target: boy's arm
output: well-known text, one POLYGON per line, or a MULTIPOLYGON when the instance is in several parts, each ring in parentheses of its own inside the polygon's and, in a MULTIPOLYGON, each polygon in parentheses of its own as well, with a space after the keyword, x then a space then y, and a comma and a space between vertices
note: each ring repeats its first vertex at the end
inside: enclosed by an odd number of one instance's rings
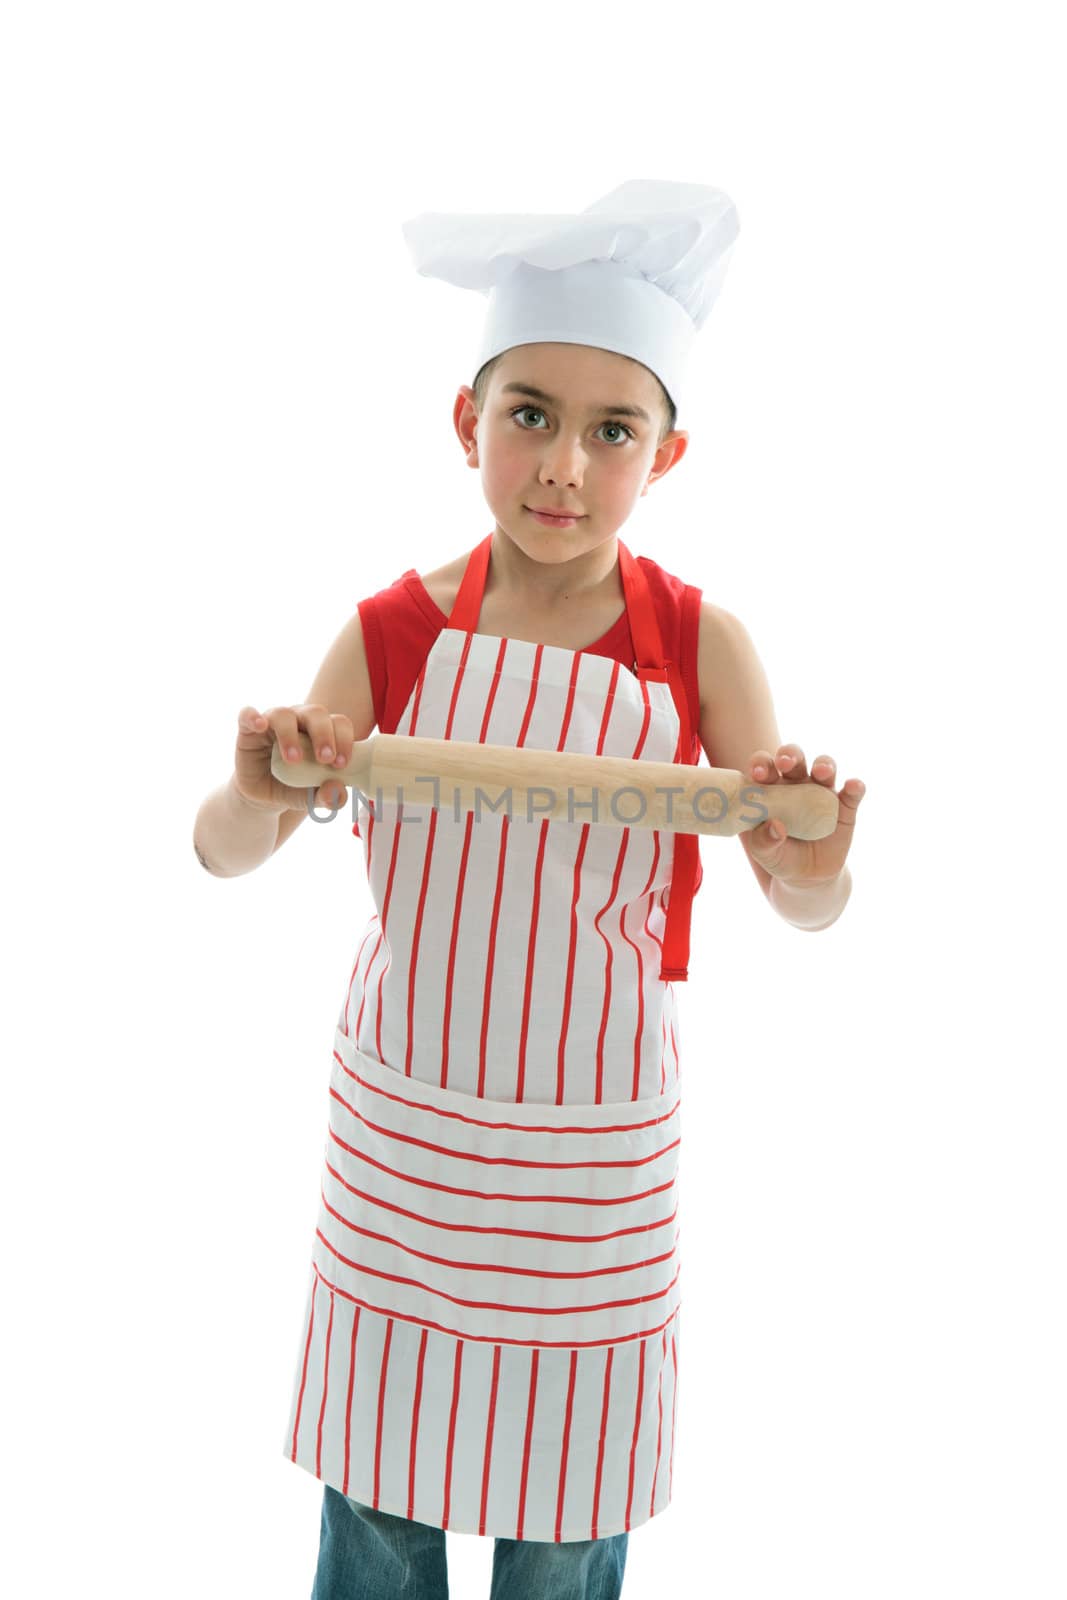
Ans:
MULTIPOLYGON (((756 750, 776 752, 781 742, 768 679, 748 632, 736 616, 707 600, 702 600, 700 611, 698 665, 700 696, 700 741, 710 765, 745 772, 756 750)), ((745 853, 765 895, 770 898, 771 874, 745 853)))
MULTIPOLYGON (((203 802, 194 829, 194 849, 203 866, 217 876, 237 876, 253 870, 280 848, 308 814, 305 803, 276 815, 249 806, 234 789, 232 778, 203 802)), ((323 705, 332 713, 343 713, 351 719, 355 741, 367 738, 377 725, 360 618, 357 610, 347 622, 327 652, 304 703, 323 705)))
MULTIPOLYGON (((735 615, 703 599, 700 616, 698 667, 701 707, 700 741, 710 764, 747 773, 753 756, 760 750, 773 756, 782 747, 769 682, 749 634, 735 615)), ((836 884, 802 887, 782 883, 745 852, 747 858, 768 901, 779 915, 796 927, 815 932, 831 924, 840 913, 852 885, 847 864, 836 884)))
MULTIPOLYGON (((358 742, 370 736, 377 725, 361 620, 357 609, 348 621, 326 654, 304 703, 324 705, 331 713, 346 713, 353 725, 354 739, 358 742)), ((274 854, 291 835, 307 815, 306 804, 297 809, 286 811, 279 819, 277 839, 270 853, 274 854)))

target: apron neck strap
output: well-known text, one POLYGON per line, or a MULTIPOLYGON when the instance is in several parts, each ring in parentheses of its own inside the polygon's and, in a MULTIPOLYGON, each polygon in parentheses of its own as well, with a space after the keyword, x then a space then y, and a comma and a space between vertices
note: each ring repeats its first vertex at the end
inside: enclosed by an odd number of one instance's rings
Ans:
POLYGON ((469 632, 476 631, 485 585, 493 534, 489 533, 471 552, 451 611, 448 618, 447 627, 469 632))
POLYGON ((638 562, 620 539, 617 543, 620 569, 625 594, 636 668, 662 669, 665 664, 661 632, 647 579, 638 562))

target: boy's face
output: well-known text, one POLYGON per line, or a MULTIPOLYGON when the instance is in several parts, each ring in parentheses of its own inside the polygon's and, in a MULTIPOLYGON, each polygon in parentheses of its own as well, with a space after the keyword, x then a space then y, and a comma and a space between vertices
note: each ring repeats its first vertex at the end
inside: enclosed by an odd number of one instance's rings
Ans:
POLYGON ((502 354, 492 373, 483 413, 476 412, 473 389, 462 385, 455 404, 453 420, 470 464, 480 469, 485 496, 499 527, 532 559, 555 564, 589 552, 615 535, 651 482, 664 475, 685 452, 689 434, 677 429, 657 443, 664 416, 661 389, 650 371, 633 359, 592 346, 550 342, 516 346, 502 354), (530 514, 531 508, 568 510, 582 514, 571 526, 551 527, 530 514))

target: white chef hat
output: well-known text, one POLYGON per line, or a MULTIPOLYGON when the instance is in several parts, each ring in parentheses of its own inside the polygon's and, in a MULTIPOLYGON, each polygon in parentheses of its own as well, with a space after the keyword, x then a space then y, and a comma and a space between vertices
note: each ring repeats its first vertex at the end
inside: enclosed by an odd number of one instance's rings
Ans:
POLYGON ((403 223, 402 230, 418 273, 488 294, 488 309, 475 373, 494 356, 517 345, 543 341, 575 343, 599 347, 637 359, 657 376, 680 414, 683 382, 692 346, 720 291, 739 224, 735 206, 725 193, 709 186, 669 181, 628 180, 576 215, 423 213, 403 223))

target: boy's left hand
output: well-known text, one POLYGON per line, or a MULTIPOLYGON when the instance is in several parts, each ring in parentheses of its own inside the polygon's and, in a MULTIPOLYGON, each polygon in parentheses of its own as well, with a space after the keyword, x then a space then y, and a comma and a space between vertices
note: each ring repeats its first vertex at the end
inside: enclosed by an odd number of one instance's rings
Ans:
MULTIPOLYGON (((786 835, 778 840, 770 833, 771 819, 740 833, 743 846, 751 859, 774 877, 799 885, 807 886, 833 880, 843 868, 852 840, 857 810, 865 792, 865 785, 858 778, 849 778, 838 792, 838 821, 834 832, 819 840, 801 840, 786 835)), ((763 749, 754 753, 743 775, 755 785, 766 786, 779 782, 815 781, 832 790, 837 764, 827 754, 816 758, 809 776, 802 748, 792 743, 780 746, 775 757, 763 749)))

